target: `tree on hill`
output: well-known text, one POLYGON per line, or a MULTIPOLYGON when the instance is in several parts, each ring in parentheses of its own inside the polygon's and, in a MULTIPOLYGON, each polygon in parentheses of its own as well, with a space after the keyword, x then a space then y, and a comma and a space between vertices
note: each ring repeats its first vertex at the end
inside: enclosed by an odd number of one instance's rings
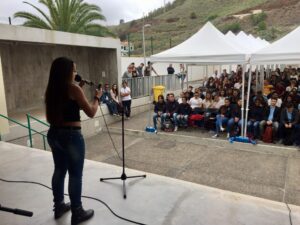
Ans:
POLYGON ((18 12, 14 14, 14 18, 21 18, 26 19, 23 25, 30 27, 68 32, 85 34, 99 36, 112 36, 113 34, 105 27, 96 22, 100 20, 104 21, 105 17, 102 15, 101 8, 97 5, 85 3, 83 0, 39 0, 39 3, 43 5, 48 9, 49 15, 43 11, 38 7, 28 2, 24 1, 23 3, 29 5, 35 9, 40 15, 35 14, 23 11, 18 12))

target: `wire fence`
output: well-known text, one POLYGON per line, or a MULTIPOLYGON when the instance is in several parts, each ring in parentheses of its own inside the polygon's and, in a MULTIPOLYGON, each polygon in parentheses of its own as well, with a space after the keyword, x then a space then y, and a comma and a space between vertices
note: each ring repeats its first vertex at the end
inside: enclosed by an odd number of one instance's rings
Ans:
POLYGON ((152 94, 152 88, 159 85, 164 86, 166 91, 174 91, 182 89, 183 81, 174 74, 172 75, 151 76, 131 78, 123 78, 123 80, 127 81, 129 88, 130 86, 131 92, 131 97, 134 98, 138 98, 148 96, 152 94))

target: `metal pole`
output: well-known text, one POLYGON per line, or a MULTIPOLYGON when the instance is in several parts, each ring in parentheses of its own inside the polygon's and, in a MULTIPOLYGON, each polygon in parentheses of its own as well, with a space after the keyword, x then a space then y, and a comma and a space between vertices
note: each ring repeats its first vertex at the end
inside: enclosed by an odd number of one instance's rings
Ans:
POLYGON ((169 41, 170 45, 170 48, 172 48, 172 41, 171 37, 169 41))
POLYGON ((243 123, 245 124, 244 131, 244 135, 246 138, 247 134, 247 124, 248 118, 249 106, 250 94, 251 84, 252 74, 251 69, 252 71, 252 67, 250 64, 250 73, 248 77, 248 86, 247 95, 246 108, 246 112, 245 117, 246 115, 245 121, 243 123))
POLYGON ((151 55, 153 55, 153 37, 151 35, 151 55))
POLYGON ((145 34, 144 33, 145 27, 143 23, 142 33, 143 43, 143 51, 144 63, 145 69, 147 65, 146 63, 146 59, 145 44, 145 34))
POLYGON ((258 78, 259 80, 258 75, 258 64, 256 67, 256 72, 255 70, 256 74, 256 88, 255 89, 257 95, 258 87, 258 78))
POLYGON ((242 121, 241 128, 241 136, 244 136, 243 132, 244 126, 244 103, 245 95, 244 97, 245 91, 245 76, 246 64, 244 64, 243 67, 242 85, 242 106, 241 110, 242 114, 241 117, 242 121))
POLYGON ((189 79, 187 78, 189 78, 188 73, 189 64, 187 64, 186 71, 186 77, 187 83, 186 81, 187 85, 187 91, 188 89, 188 83, 189 79))
POLYGON ((29 114, 27 114, 27 118, 28 128, 29 135, 30 147, 32 148, 33 147, 32 140, 31 126, 30 122, 30 118, 29 114))
POLYGON ((46 147, 45 136, 43 136, 43 140, 44 150, 46 150, 46 147))
POLYGON ((128 40, 128 55, 130 58, 131 53, 130 44, 130 36, 129 32, 127 36, 128 40))
POLYGON ((11 18, 12 17, 8 17, 9 21, 9 25, 12 25, 11 18))

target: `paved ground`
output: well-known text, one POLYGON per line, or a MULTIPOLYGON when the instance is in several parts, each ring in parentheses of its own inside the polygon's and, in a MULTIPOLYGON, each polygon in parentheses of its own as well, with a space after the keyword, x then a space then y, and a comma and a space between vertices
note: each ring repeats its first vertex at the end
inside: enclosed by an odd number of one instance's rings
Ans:
MULTIPOLYGON (((223 133, 223 138, 216 140, 210 138, 211 134, 200 129, 193 128, 172 133, 144 134, 144 130, 148 122, 148 115, 145 113, 136 116, 125 122, 126 134, 125 138, 126 158, 126 165, 130 168, 184 180, 217 188, 264 198, 282 202, 285 201, 292 204, 300 205, 300 152, 295 148, 287 148, 281 145, 265 145, 262 143, 256 146, 238 143, 230 144, 225 139, 223 133)), ((118 157, 106 132, 103 132, 94 137, 86 138, 86 158, 97 161, 117 165, 121 165, 121 161, 118 157)), ((113 139, 119 152, 121 148, 120 122, 110 125, 113 139)), ((42 143, 37 136, 35 146, 42 148, 42 143)), ((14 142, 23 145, 27 142, 23 138, 14 142)))
MULTIPOLYGON (((238 143, 230 144, 224 139, 216 140, 209 138, 211 135, 206 131, 202 131, 198 129, 192 129, 171 133, 145 134, 143 131, 147 123, 147 116, 141 114, 125 122, 126 132, 125 140, 126 156, 126 165, 130 168, 167 176, 209 186, 283 202, 286 201, 293 204, 300 205, 300 152, 295 148, 287 148, 277 145, 266 145, 260 144, 256 146, 238 143)), ((94 160, 117 165, 121 165, 121 162, 114 150, 107 133, 102 133, 96 136, 86 139, 87 149, 86 158, 94 160)), ((120 122, 110 126, 113 138, 119 151, 121 150, 120 122)))
MULTIPOLYGON (((254 225, 290 225, 289 212, 286 205, 282 203, 234 193, 152 174, 147 173, 147 178, 131 179, 126 181, 127 191, 127 200, 122 199, 122 184, 121 180, 99 182, 100 177, 119 176, 122 168, 86 159, 83 178, 83 194, 100 199, 109 205, 115 213, 123 217, 148 225, 254 225)), ((0 195, 1 205, 7 207, 25 209, 33 212, 33 217, 24 217, 0 211, 0 225, 63 225, 70 224, 71 213, 67 213, 58 220, 53 220, 52 203, 52 195, 51 191, 43 187, 32 184, 23 184, 7 183, 0 181, 0 195)), ((53 169, 53 162, 51 153, 16 145, 0 142, 0 177, 5 179, 14 180, 36 181, 50 186, 53 169)), ((116 217, 101 203, 87 199, 83 199, 84 207, 95 209, 95 217, 81 225, 122 225, 131 224, 116 217)), ((293 224, 300 224, 300 206, 289 205, 293 224)), ((127 170, 127 175, 139 175, 144 172, 133 170, 127 170)), ((64 191, 67 192, 67 184, 64 191)))

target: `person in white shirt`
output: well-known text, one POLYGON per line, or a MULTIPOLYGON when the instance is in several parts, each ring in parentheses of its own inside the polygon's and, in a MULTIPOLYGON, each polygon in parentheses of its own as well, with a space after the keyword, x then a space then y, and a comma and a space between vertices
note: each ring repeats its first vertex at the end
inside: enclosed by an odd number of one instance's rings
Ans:
POLYGON ((273 93, 271 98, 269 99, 268 100, 268 106, 272 105, 271 104, 271 102, 272 98, 276 98, 277 99, 276 106, 280 108, 281 108, 282 103, 282 99, 278 97, 278 94, 277 93, 273 93))
POLYGON ((225 104, 225 99, 221 99, 219 95, 220 94, 216 94, 214 97, 214 102, 213 100, 212 108, 216 109, 220 109, 221 106, 225 104))
POLYGON ((123 81, 122 83, 122 87, 120 91, 120 94, 122 102, 123 108, 126 118, 127 119, 131 118, 130 117, 131 109, 131 91, 126 81, 123 81))
POLYGON ((189 103, 191 106, 193 112, 197 113, 197 111, 201 110, 202 106, 203 107, 202 103, 203 101, 200 97, 198 92, 195 92, 194 95, 194 97, 190 99, 189 103))

